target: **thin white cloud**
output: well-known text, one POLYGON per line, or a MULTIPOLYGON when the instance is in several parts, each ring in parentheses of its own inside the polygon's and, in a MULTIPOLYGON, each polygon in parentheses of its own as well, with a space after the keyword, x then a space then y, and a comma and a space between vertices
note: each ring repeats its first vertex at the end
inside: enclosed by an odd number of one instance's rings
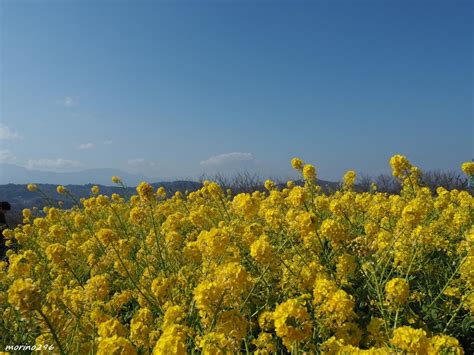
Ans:
POLYGON ((250 153, 234 152, 230 152, 232 153, 227 153, 214 156, 200 162, 201 167, 214 167, 227 166, 232 165, 236 163, 249 162, 254 162, 255 160, 252 154, 250 153))
POLYGON ((128 165, 132 167, 142 168, 145 167, 149 168, 152 167, 152 168, 157 166, 157 164, 155 162, 147 160, 143 158, 135 158, 131 159, 128 159, 128 165))
POLYGON ((21 139, 22 137, 20 134, 14 131, 13 131, 8 127, 0 123, 0 140, 14 140, 21 139))
POLYGON ((78 101, 72 97, 70 96, 68 96, 60 100, 58 100, 58 103, 63 106, 67 108, 70 108, 78 106, 78 101))
POLYGON ((106 140, 102 143, 105 145, 110 145, 114 142, 111 140, 106 140))
POLYGON ((57 159, 36 159, 38 160, 29 159, 25 167, 32 170, 58 171, 69 171, 76 170, 85 166, 81 162, 73 160, 59 158, 57 159))
POLYGON ((0 161, 1 163, 5 163, 12 162, 16 160, 16 158, 10 150, 0 150, 0 161))
POLYGON ((128 159, 127 163, 133 173, 147 175, 145 176, 155 177, 160 171, 159 166, 156 162, 152 161, 142 158, 130 158, 132 159, 128 159))
POLYGON ((80 150, 86 150, 95 148, 95 144, 91 142, 87 142, 89 143, 84 143, 77 146, 77 149, 80 150))

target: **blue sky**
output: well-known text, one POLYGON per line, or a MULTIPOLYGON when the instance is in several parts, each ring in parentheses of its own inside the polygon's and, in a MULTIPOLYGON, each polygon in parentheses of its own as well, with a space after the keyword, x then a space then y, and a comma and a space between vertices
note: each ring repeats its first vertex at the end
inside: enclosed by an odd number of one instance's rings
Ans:
POLYGON ((101 167, 111 167, 161 178, 194 177, 204 172, 255 170, 263 175, 286 176, 291 170, 289 162, 294 155, 315 164, 322 179, 338 179, 348 168, 367 174, 387 173, 389 156, 398 153, 406 154, 416 165, 426 169, 458 169, 459 164, 473 157, 473 4, 469 1, 402 1, 398 0, 348 1, 2 1, 0 5, 1 94, 0 107, 0 160, 35 169, 59 171, 101 167))

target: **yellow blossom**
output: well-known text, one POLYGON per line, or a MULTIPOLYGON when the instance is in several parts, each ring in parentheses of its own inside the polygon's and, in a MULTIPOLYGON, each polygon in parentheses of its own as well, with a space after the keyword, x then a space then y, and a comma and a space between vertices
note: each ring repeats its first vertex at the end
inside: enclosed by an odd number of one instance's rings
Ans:
POLYGON ((17 309, 22 312, 34 310, 38 308, 40 304, 40 299, 39 288, 33 283, 31 279, 16 279, 8 290, 8 302, 14 306, 17 309))
POLYGON ((264 184, 265 189, 268 189, 266 190, 270 191, 274 189, 275 189, 276 185, 275 184, 272 180, 266 180, 264 184))
POLYGON ((316 170, 314 166, 310 164, 306 164, 303 168, 303 175, 304 179, 308 181, 312 181, 316 179, 316 170))
POLYGON ((276 333, 282 340, 286 348, 290 350, 293 344, 304 340, 310 337, 312 326, 309 319, 309 315, 307 309, 295 299, 290 299, 277 306, 274 313, 275 329, 276 333))
POLYGON ((356 178, 356 174, 355 172, 351 170, 346 172, 343 178, 343 188, 346 190, 351 190, 354 185, 356 178))
POLYGON ((27 189, 32 192, 37 191, 38 188, 36 184, 31 184, 31 183, 27 185, 27 189))
POLYGON ((463 163, 461 168, 464 173, 469 176, 474 176, 474 162, 466 162, 464 163, 463 163))
POLYGON ((401 350, 410 353, 421 354, 427 351, 428 344, 428 339, 424 330, 420 329, 415 329, 408 326, 403 326, 394 330, 392 340, 391 338, 391 343, 401 350))
POLYGON ((152 186, 149 184, 145 182, 142 182, 137 186, 136 190, 138 194, 140 197, 141 198, 145 200, 150 200, 152 199, 154 194, 154 190, 152 186))
POLYGON ((100 241, 105 244, 108 244, 117 240, 118 238, 116 234, 112 229, 106 228, 101 228, 97 234, 100 241))
POLYGON ((302 169, 304 164, 303 161, 299 158, 296 157, 291 160, 291 164, 293 168, 293 169, 298 170, 302 169))
POLYGON ((250 254, 254 259, 260 263, 264 264, 268 264, 275 258, 273 248, 267 235, 262 235, 251 245, 250 250, 250 254))
POLYGON ((396 308, 403 306, 407 302, 409 291, 409 286, 405 279, 399 278, 392 278, 385 286, 385 290, 386 298, 389 303, 396 308))
POLYGON ((450 336, 444 335, 435 335, 430 341, 428 349, 428 355, 447 354, 460 355, 464 354, 464 351, 457 339, 450 336))
POLYGON ((100 355, 118 354, 125 355, 135 355, 137 354, 136 350, 130 342, 126 339, 122 337, 115 335, 116 336, 104 338, 99 342, 97 350, 97 354, 100 355))

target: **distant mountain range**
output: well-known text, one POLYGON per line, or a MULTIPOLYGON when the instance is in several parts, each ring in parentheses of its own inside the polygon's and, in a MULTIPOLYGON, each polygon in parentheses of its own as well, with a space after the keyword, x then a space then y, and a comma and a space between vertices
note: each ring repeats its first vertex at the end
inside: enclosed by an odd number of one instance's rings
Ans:
MULTIPOLYGON (((125 196, 130 196, 136 193, 134 188, 142 181, 148 181, 156 188, 164 186, 170 196, 177 191, 193 191, 198 189, 202 186, 200 182, 185 180, 152 183, 153 179, 143 176, 131 174, 120 170, 108 168, 91 169, 75 172, 50 172, 35 170, 31 170, 12 164, 0 164, 0 201, 8 201, 13 209, 6 214, 9 225, 13 226, 21 222, 21 209, 36 207, 41 208, 49 203, 40 192, 28 192, 27 183, 35 183, 44 194, 56 205, 59 200, 64 202, 64 208, 70 208, 74 203, 71 199, 56 192, 57 185, 63 185, 78 199, 91 196, 91 187, 97 184, 100 188, 100 193, 109 196, 115 193, 125 196), (125 191, 122 187, 114 185, 111 180, 111 176, 118 176, 128 187, 125 191)), ((264 190, 263 183, 259 182, 252 185, 233 186, 234 193, 258 190, 264 190)), ((319 184, 327 191, 336 190, 339 183, 319 180, 319 184)))
POLYGON ((97 184, 108 186, 114 185, 111 181, 111 176, 118 176, 129 186, 136 186, 142 181, 158 181, 162 179, 150 178, 145 176, 128 173, 120 170, 109 168, 90 169, 74 172, 54 172, 48 171, 32 170, 13 164, 0 164, 0 185, 13 183, 18 184, 38 183, 45 184, 70 184, 74 185, 97 184))

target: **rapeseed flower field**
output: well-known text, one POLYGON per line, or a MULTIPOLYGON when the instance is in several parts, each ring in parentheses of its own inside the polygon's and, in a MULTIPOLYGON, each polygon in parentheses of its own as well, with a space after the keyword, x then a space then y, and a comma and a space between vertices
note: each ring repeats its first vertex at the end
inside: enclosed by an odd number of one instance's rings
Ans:
MULTIPOLYGON (((364 193, 354 191, 355 171, 346 172, 340 190, 326 195, 316 183, 317 172, 314 166, 294 157, 291 163, 304 180, 304 185, 288 182, 284 189, 268 179, 265 183, 266 191, 233 195, 213 182, 206 182, 199 191, 170 195, 163 189, 141 182, 134 196, 102 196, 97 186, 92 188, 90 198, 83 199, 70 211, 48 206, 42 211, 23 210, 24 224, 4 233, 8 245, 14 246, 7 252, 8 261, 0 263, 0 331, 3 344, 51 344, 57 354, 226 354, 230 353, 355 354, 462 354, 471 351, 474 308, 474 197, 468 192, 438 188, 435 194, 421 184, 419 171, 404 156, 396 155, 390 161, 393 174, 403 184, 402 192, 396 195, 377 192, 376 186, 364 193)), ((467 162, 461 167, 468 176, 474 175, 474 163, 467 162)), ((65 187, 59 185, 58 192, 73 198, 65 187)), ((123 184, 118 177, 112 177, 114 183, 123 184)))

